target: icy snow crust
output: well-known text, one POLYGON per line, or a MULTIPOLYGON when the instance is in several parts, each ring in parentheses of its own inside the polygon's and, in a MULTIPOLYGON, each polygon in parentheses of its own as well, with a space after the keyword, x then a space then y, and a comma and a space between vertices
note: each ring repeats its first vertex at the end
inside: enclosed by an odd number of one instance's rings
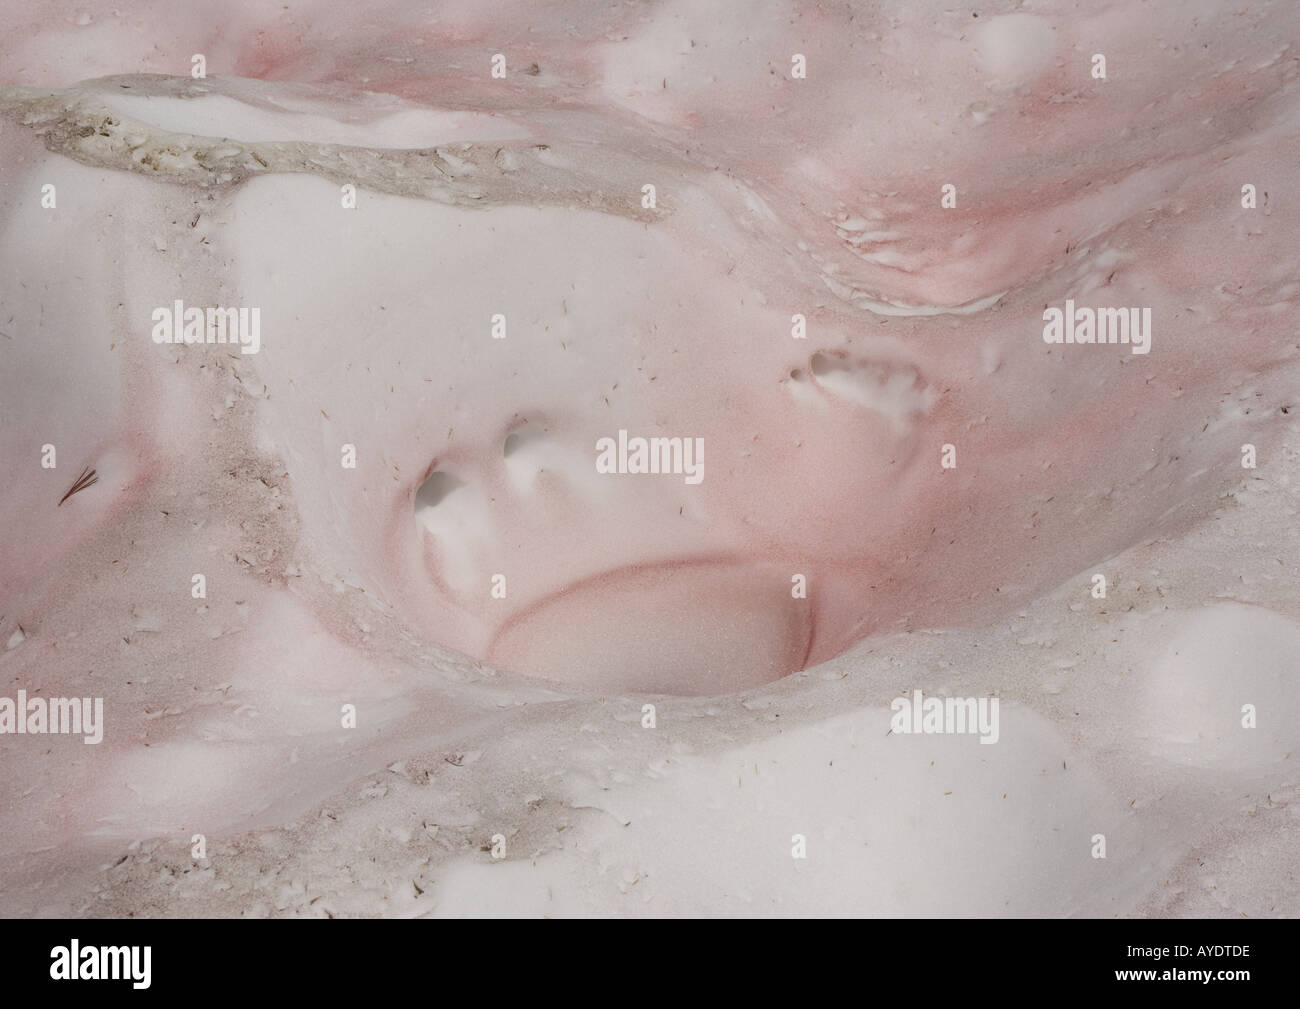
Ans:
MULTIPOLYGON (((1092 166, 1106 199, 1077 190, 1011 212, 1009 192, 1055 170, 1046 157, 1012 165, 1003 210, 964 230, 861 216, 842 198, 812 242, 785 178, 734 178, 714 166, 747 156, 728 129, 740 60, 720 64, 713 108, 684 56, 670 97, 656 93, 675 3, 640 28, 635 59, 592 42, 608 102, 624 113, 430 106, 346 87, 130 75, 59 88, 1 87, 0 302, 4 309, 0 455, 17 477, 1 498, 0 595, 0 673, 13 691, 106 698, 106 742, 0 735, 0 913, 12 915, 1293 915, 1299 912, 1300 672, 1295 212, 1284 196, 1297 151, 1295 75, 1276 61, 1295 24, 1190 26, 1234 49, 1220 73, 1249 58, 1252 117, 1211 135, 1180 119, 1138 160, 1115 148, 1092 166), (599 676, 600 615, 561 588, 640 561, 665 565, 684 554, 733 566, 707 575, 730 598, 726 571, 804 556, 836 590, 817 617, 839 630, 806 669, 777 681, 759 666, 788 640, 747 631, 734 680, 706 681, 677 661, 628 683, 599 676), (739 450, 709 460, 755 478, 707 499, 593 483, 568 448, 593 441, 594 392, 620 384, 629 418, 680 418, 725 446, 727 425, 832 446, 809 464, 789 446, 769 471, 739 450), (1160 331, 1149 362, 1085 347, 1064 365, 1037 338, 1040 305, 1068 290, 1097 294, 1118 270, 1124 293, 1189 319, 1160 331), (182 293, 188 303, 262 305, 262 353, 153 345, 141 320, 182 293), (890 734, 890 700, 912 692, 1001 699, 1000 740, 890 734), (668 290, 685 304, 678 373, 660 336, 643 345, 677 399, 661 400, 612 334, 633 300, 668 290), (521 645, 473 597, 474 573, 511 549, 555 581, 520 588, 532 609, 521 645), (508 277, 531 278, 538 303, 514 303, 513 358, 493 364, 485 320, 508 277), (560 640, 554 683, 464 654, 529 659, 547 626, 560 640), (1242 178, 1275 179, 1269 211, 1242 223, 1230 213, 1242 178), (791 353, 788 305, 816 304, 824 335, 791 353), (421 516, 418 495, 437 460, 465 481, 421 516), (53 509, 84 460, 95 462, 100 484, 53 509), (360 443, 365 463, 349 485, 336 468, 340 443, 360 443), (588 281, 562 311, 551 294, 567 271, 588 281), (939 445, 958 442, 959 470, 940 486, 939 445), (59 444, 59 469, 32 471, 41 443, 59 444), (359 186, 359 210, 335 213, 343 183, 359 186), (60 194, 52 213, 31 197, 48 181, 60 194), (648 178, 663 192, 654 211, 638 202, 648 178), (1259 469, 1240 468, 1243 442, 1259 445, 1259 469), (208 599, 188 595, 193 572, 208 573, 208 599), (357 705, 358 728, 339 729, 340 705, 357 705), (1241 729, 1241 705, 1258 708, 1258 728, 1241 729), (763 411, 766 388, 780 388, 781 411, 763 411), (193 834, 207 836, 207 858, 190 857, 193 834)), ((976 30, 974 61, 992 95, 974 121, 1014 106, 1016 90, 1065 62, 1023 56, 1025 41, 1044 46, 1041 18, 976 30)), ((845 197, 833 144, 796 167, 821 199, 845 197)), ((613 623, 628 623, 644 585, 601 582, 613 623)), ((740 604, 676 639, 701 649, 746 615, 740 604)), ((974 189, 999 185, 969 164, 958 173, 974 189)), ((1132 33, 1116 14, 1104 34, 1132 33)))

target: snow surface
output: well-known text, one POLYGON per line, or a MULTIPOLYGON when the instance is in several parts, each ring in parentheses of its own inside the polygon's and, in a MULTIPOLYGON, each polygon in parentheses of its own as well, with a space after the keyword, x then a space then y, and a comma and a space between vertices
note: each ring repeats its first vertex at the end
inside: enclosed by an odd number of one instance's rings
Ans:
POLYGON ((1300 14, 1263 5, 983 11, 979 25, 937 3, 884 5, 849 22, 818 7, 677 1, 583 15, 567 4, 381 5, 383 10, 246 4, 219 16, 144 4, 88 4, 89 22, 46 2, 7 18, 0 67, 0 456, 10 477, 0 493, 0 695, 103 696, 105 740, 0 734, 0 914, 77 916, 856 915, 1292 916, 1300 912, 1300 649, 1297 209, 1289 195, 1300 143, 1293 46, 1300 14), (1150 305, 1157 320, 1152 351, 1044 345, 1040 312, 1068 296, 1093 305, 1150 305), (595 477, 591 448, 616 431, 704 437, 706 480, 595 477), (173 302, 261 307, 261 351, 154 344, 149 312, 173 302), (891 732, 891 701, 912 694, 999 699, 999 741, 891 732), (55 507, 84 465, 99 481, 55 507), (790 52, 810 53, 810 79, 790 80, 790 52), (1090 79, 1088 57, 1106 51, 1113 79, 1090 79), (495 51, 509 52, 507 83, 487 76, 495 51), (208 81, 184 76, 198 51, 209 55, 208 81), (946 181, 959 185, 959 210, 937 209, 946 181), (809 576, 809 600, 789 596, 791 572, 809 576), (791 313, 807 314, 809 340, 790 338, 791 313), (1240 208, 1242 183, 1258 184, 1260 208, 1240 208), (508 599, 488 594, 495 572, 508 573, 508 599), (508 339, 490 337, 493 313, 508 316, 508 339), (43 444, 58 445, 58 468, 40 467, 43 444))

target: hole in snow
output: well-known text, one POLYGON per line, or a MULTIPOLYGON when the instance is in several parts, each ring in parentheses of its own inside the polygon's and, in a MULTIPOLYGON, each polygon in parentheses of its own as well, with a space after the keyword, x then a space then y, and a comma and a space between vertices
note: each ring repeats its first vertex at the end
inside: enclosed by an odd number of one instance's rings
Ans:
POLYGON ((416 498, 416 509, 437 507, 452 491, 464 486, 464 482, 447 471, 438 470, 433 473, 418 490, 416 498))

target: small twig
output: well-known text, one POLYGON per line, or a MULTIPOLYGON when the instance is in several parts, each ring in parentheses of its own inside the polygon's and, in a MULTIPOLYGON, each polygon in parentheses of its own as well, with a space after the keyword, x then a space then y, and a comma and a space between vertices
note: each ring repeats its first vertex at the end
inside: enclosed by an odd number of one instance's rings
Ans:
POLYGON ((75 483, 59 502, 56 507, 61 506, 69 497, 82 490, 98 482, 95 470, 87 467, 82 472, 75 483))

